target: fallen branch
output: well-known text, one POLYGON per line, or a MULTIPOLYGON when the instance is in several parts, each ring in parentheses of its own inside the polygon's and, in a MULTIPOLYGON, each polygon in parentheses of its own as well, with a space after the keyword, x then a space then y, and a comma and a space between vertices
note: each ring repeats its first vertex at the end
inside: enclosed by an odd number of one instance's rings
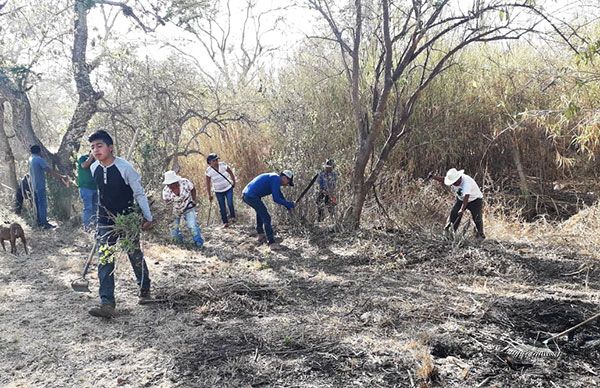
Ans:
MULTIPOLYGON (((265 352, 261 354, 268 355, 289 355, 293 354, 304 353, 321 350, 324 350, 332 345, 335 345, 335 343, 327 343, 317 346, 308 348, 288 350, 270 351, 265 352)), ((228 358, 242 356, 250 353, 255 354, 255 360, 258 356, 258 347, 248 348, 237 351, 230 354, 226 352, 221 353, 212 357, 206 359, 204 362, 210 362, 218 360, 224 358, 228 358)))
POLYGON ((477 385, 477 388, 479 388, 484 386, 495 376, 488 376, 488 377, 484 379, 481 383, 477 385))
POLYGON ((587 265, 588 264, 584 264, 580 266, 579 270, 577 270, 577 271, 565 274, 560 275, 564 277, 570 276, 573 276, 579 274, 583 272, 588 268, 587 265))

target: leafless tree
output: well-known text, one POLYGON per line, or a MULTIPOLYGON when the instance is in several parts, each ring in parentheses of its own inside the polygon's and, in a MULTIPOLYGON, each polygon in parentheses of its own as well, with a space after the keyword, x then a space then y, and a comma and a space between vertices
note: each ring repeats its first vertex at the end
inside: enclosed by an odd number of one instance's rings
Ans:
MULTIPOLYGON (((4 97, 12 107, 13 127, 18 140, 27 148, 33 144, 39 144, 44 154, 63 172, 68 173, 72 171, 71 158, 79 149, 81 141, 91 119, 98 110, 98 102, 102 99, 104 92, 95 90, 90 78, 91 73, 98 63, 90 63, 87 58, 88 44, 88 14, 93 7, 100 6, 108 6, 120 8, 123 14, 134 21, 141 28, 145 31, 150 31, 165 22, 158 14, 159 8, 155 7, 150 10, 144 7, 140 1, 135 4, 142 7, 140 11, 145 17, 153 21, 154 26, 149 26, 148 22, 143 20, 126 1, 98 0, 91 1, 85 0, 75 0, 72 4, 73 21, 71 61, 74 79, 78 96, 77 104, 66 131, 61 140, 58 152, 51 154, 38 137, 33 127, 31 113, 31 105, 27 93, 30 87, 28 81, 34 62, 26 66, 6 66, 0 67, 0 96, 4 97)), ((55 38, 44 35, 39 44, 38 52, 42 51, 45 43, 55 38)), ((64 209, 59 210, 59 214, 70 214, 70 204, 67 200, 63 205, 64 209)), ((69 9, 65 8, 64 13, 69 9)))
POLYGON ((353 197, 351 208, 346 219, 353 226, 358 228, 367 194, 371 191, 393 150, 402 138, 415 129, 410 124, 410 119, 421 94, 432 81, 452 65, 454 56, 470 44, 520 39, 527 34, 541 31, 542 25, 552 22, 537 3, 529 0, 508 1, 502 0, 473 0, 468 8, 464 8, 464 2, 449 0, 380 0, 374 1, 356 0, 345 8, 335 6, 333 2, 325 0, 307 0, 308 6, 317 12, 326 23, 329 34, 317 37, 335 42, 339 49, 347 80, 356 130, 356 146, 351 184, 353 197), (363 87, 364 82, 371 82, 368 88, 363 87))

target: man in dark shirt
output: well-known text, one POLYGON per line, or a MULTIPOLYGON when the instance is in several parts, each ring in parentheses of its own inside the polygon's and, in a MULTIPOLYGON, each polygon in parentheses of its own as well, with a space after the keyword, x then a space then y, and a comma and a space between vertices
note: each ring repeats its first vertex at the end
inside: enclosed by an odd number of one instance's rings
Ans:
MULTIPOLYGON (((114 219, 117 215, 130 213, 135 200, 141 209, 144 219, 141 228, 146 231, 152 227, 152 216, 146 195, 141 184, 141 178, 130 163, 123 159, 113 155, 113 140, 106 131, 100 130, 92 134, 89 138, 93 155, 96 160, 90 167, 91 173, 98 188, 99 194, 99 204, 97 224, 97 237, 101 250, 110 252, 110 247, 115 245, 119 237, 113 232, 114 219)), ((109 318, 113 316, 116 303, 114 293, 114 271, 115 267, 114 258, 99 263, 98 268, 100 306, 91 309, 89 313, 93 316, 109 318)), ((150 297, 150 281, 148 269, 137 240, 137 248, 127 253, 134 271, 140 291, 140 304, 147 302, 150 297)))

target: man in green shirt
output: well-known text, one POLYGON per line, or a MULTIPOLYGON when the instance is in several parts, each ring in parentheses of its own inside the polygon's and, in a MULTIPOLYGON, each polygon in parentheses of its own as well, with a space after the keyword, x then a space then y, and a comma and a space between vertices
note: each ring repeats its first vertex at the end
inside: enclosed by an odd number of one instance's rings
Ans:
POLYGON ((91 153, 79 157, 77 164, 77 174, 79 191, 83 204, 82 222, 85 230, 91 230, 95 226, 98 206, 98 192, 97 187, 90 170, 90 166, 95 160, 91 153))

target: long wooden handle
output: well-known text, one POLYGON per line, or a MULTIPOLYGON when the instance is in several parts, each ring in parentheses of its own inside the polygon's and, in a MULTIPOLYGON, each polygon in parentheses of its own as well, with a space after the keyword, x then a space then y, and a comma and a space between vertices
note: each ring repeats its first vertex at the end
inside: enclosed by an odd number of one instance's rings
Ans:
POLYGON ((99 245, 98 241, 96 240, 92 249, 89 254, 85 264, 84 267, 82 274, 82 278, 86 278, 85 277, 88 271, 92 260, 97 249, 99 245))
POLYGON ((208 215, 206 223, 207 228, 209 226, 211 213, 212 205, 212 201, 208 201, 210 202, 208 211, 208 215))
POLYGON ((556 335, 542 342, 547 345, 550 341, 560 337, 567 334, 580 327, 587 324, 600 317, 600 312, 598 312, 598 313, 584 321, 556 335))

